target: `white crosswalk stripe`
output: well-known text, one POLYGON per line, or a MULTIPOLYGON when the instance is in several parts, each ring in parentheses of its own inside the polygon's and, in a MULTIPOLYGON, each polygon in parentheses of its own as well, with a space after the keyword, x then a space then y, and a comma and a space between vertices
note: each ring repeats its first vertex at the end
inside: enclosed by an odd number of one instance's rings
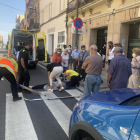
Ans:
MULTIPOLYGON (((70 94, 72 96, 78 96, 82 95, 82 93, 76 89, 72 89, 70 90, 66 90, 66 92, 70 94)), ((79 98, 76 98, 78 101, 83 97, 79 98)))
MULTIPOLYGON (((6 117, 5 136, 5 140, 27 140, 25 139, 32 140, 38 140, 36 132, 33 125, 32 120, 28 111, 28 109, 24 100, 19 101, 17 102, 13 102, 12 99, 12 94, 8 94, 10 93, 6 94, 6 117)), ((70 119, 72 112, 60 99, 56 99, 58 100, 45 100, 43 101, 48 109, 49 109, 51 113, 67 136, 68 136, 69 125, 70 119)), ((72 96, 80 96, 82 93, 76 89, 72 89, 70 90, 66 90, 66 92, 72 96)), ((54 93, 50 93, 46 91, 41 91, 42 93, 46 93, 47 96, 45 98, 42 94, 41 98, 44 99, 47 97, 48 98, 53 98, 57 97, 54 93)), ((22 93, 19 93, 19 96, 23 97, 22 93)), ((80 98, 76 98, 77 101, 81 99, 80 98)))
MULTIPOLYGON (((17 102, 13 102, 12 99, 12 94, 6 94, 6 118, 5 135, 5 140, 38 140, 37 136, 32 123, 29 113, 24 100, 19 101, 17 102)), ((21 92, 20 94, 19 92, 19 96, 23 97, 21 92)))
MULTIPOLYGON (((68 136, 69 123, 71 114, 72 114, 72 112, 62 101, 58 99, 59 100, 44 100, 45 103, 55 118, 66 134, 68 136)), ((47 97, 52 98, 58 97, 53 93, 47 93, 47 97)), ((44 98, 44 96, 40 96, 43 98, 44 98)))

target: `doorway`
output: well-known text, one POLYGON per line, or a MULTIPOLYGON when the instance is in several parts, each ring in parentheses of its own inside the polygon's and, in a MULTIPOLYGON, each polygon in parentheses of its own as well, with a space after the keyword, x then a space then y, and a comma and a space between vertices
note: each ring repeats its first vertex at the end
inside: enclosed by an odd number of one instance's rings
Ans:
POLYGON ((54 51, 54 34, 50 34, 52 35, 49 35, 48 41, 49 39, 48 43, 48 47, 49 45, 48 50, 49 55, 53 55, 54 51))
POLYGON ((104 45, 104 43, 107 43, 107 33, 108 29, 106 28, 102 29, 98 29, 97 32, 97 42, 98 52, 101 50, 104 45))
POLYGON ((135 48, 140 48, 140 23, 135 23, 137 24, 130 24, 129 29, 129 42, 128 47, 127 58, 131 60, 132 60, 132 49, 135 48))

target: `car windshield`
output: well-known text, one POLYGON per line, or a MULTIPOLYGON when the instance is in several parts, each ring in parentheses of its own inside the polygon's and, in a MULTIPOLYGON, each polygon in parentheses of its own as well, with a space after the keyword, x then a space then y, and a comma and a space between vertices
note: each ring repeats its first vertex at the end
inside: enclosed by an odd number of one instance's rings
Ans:
POLYGON ((133 97, 121 103, 120 104, 120 105, 125 106, 140 106, 140 94, 139 96, 133 97))

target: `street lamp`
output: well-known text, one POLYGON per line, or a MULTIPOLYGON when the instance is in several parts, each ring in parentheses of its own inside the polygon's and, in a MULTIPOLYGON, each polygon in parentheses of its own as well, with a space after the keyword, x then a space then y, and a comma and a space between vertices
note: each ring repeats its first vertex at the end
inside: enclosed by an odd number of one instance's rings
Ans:
POLYGON ((35 9, 31 7, 27 8, 30 10, 34 10, 36 14, 36 34, 37 32, 37 11, 35 6, 35 9))

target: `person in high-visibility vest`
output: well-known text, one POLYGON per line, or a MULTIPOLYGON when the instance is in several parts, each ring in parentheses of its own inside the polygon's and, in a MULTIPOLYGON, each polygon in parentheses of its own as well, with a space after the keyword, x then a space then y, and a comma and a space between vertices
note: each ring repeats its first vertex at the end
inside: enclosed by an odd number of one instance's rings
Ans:
POLYGON ((22 99, 22 97, 19 97, 18 94, 17 90, 18 78, 17 71, 18 73, 18 65, 16 61, 16 58, 12 55, 9 57, 0 57, 0 81, 2 77, 5 77, 11 84, 11 89, 13 97, 13 101, 17 101, 22 99))

